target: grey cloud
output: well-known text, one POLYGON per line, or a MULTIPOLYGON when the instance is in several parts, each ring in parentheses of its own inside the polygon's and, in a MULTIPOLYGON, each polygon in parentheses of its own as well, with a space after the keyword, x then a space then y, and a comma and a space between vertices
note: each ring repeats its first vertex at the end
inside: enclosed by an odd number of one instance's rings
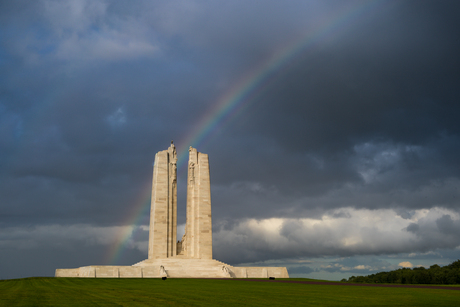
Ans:
POLYGON ((458 219, 452 219, 451 214, 444 214, 439 217, 435 214, 428 214, 416 223, 412 223, 407 226, 406 230, 416 235, 419 248, 419 251, 425 252, 429 251, 433 251, 433 244, 435 244, 438 249, 455 248, 460 245, 460 239, 458 235, 460 227, 460 223, 458 219))
POLYGON ((383 260, 373 257, 369 257, 369 258, 357 256, 352 258, 342 258, 338 260, 331 261, 326 265, 322 265, 319 270, 328 272, 333 273, 339 272, 344 273, 351 275, 353 274, 358 275, 367 275, 376 273, 382 271, 388 271, 397 269, 398 267, 385 260, 383 260))
POLYGON ((288 271, 290 275, 301 274, 308 274, 316 271, 316 270, 311 268, 307 266, 297 266, 295 267, 290 267, 288 270, 288 271))
POLYGON ((410 223, 412 224, 408 224, 410 225, 406 227, 406 230, 410 232, 416 233, 420 228, 418 224, 414 223, 410 223))
MULTIPOLYGON (((450 178, 423 183, 412 186, 415 181, 419 181, 418 174, 410 174, 410 178, 397 178, 404 175, 397 171, 392 174, 387 174, 387 178, 376 177, 376 181, 368 184, 347 183, 337 186, 328 186, 326 191, 309 191, 307 187, 303 191, 301 184, 293 182, 304 195, 290 195, 282 190, 282 184, 274 184, 275 188, 271 188, 262 196, 239 187, 231 189, 220 186, 213 187, 212 194, 214 204, 213 211, 216 217, 228 219, 237 218, 245 218, 296 217, 315 218, 320 217, 325 210, 347 207, 375 209, 384 208, 393 208, 401 216, 406 219, 411 219, 411 210, 426 208, 437 206, 448 208, 458 211, 459 188, 460 183, 457 178, 450 178), (235 203, 246 207, 245 212, 239 211, 235 203)), ((315 182, 309 183, 311 189, 315 188, 320 189, 315 182)), ((337 211, 338 216, 346 213, 342 211, 337 211)))
MULTIPOLYGON (((232 263, 241 259, 242 262, 252 262, 258 260, 279 259, 291 257, 319 257, 324 255, 346 257, 360 255, 391 254, 432 251, 437 249, 454 248, 460 246, 460 238, 457 232, 452 229, 457 227, 458 219, 451 220, 448 214, 442 214, 443 210, 434 208, 427 212, 420 210, 414 213, 413 221, 418 220, 418 224, 402 218, 394 219, 394 211, 388 210, 378 212, 347 210, 347 214, 342 216, 334 216, 333 212, 318 219, 282 219, 248 220, 235 225, 231 228, 214 230, 216 255, 232 263), (440 227, 441 222, 444 228, 440 227), (448 233, 447 237, 444 232, 448 233)), ((331 267, 329 271, 334 272, 341 268, 331 267)))
POLYGON ((452 220, 452 216, 445 214, 447 215, 444 215, 440 218, 436 220, 436 224, 440 232, 447 235, 452 235, 456 234, 460 232, 460 221, 456 220, 456 221, 452 220))

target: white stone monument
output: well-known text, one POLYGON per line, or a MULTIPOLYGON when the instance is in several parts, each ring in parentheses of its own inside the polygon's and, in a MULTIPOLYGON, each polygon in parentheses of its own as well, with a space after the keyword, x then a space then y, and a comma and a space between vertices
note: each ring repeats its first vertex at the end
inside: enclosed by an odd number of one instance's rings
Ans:
POLYGON ((185 233, 181 241, 177 241, 177 153, 172 141, 171 146, 166 150, 158 152, 155 157, 153 173, 150 221, 148 258, 131 266, 87 266, 74 269, 56 269, 55 277, 130 278, 160 278, 164 277, 181 278, 265 278, 269 277, 284 278, 289 278, 286 267, 235 267, 219 261, 212 259, 212 225, 210 183, 209 160, 208 155, 199 152, 190 146, 189 153, 187 188, 187 204, 185 233))

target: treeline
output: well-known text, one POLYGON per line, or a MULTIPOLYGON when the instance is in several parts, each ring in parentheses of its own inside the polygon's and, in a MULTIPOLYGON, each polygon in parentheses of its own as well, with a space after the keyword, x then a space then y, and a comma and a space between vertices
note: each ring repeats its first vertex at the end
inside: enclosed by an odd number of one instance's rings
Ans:
POLYGON ((352 276, 347 280, 342 278, 342 282, 365 283, 388 283, 411 284, 460 284, 460 259, 448 265, 441 267, 436 264, 427 269, 423 267, 419 267, 411 269, 409 268, 404 268, 388 272, 382 272, 366 276, 352 276))

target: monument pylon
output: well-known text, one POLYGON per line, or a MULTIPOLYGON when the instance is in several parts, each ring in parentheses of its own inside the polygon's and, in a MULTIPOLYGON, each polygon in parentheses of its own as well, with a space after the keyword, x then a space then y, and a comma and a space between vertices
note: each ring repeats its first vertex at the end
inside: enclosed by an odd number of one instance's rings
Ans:
POLYGON ((148 259, 158 259, 172 257, 177 254, 177 179, 177 156, 176 149, 172 141, 171 146, 166 150, 158 152, 155 156, 152 184, 151 209, 150 217, 149 238, 148 259))
POLYGON ((185 241, 182 245, 186 247, 183 253, 187 258, 212 259, 212 225, 211 204, 210 181, 209 160, 208 155, 199 152, 190 146, 189 151, 187 190, 187 201, 185 241))

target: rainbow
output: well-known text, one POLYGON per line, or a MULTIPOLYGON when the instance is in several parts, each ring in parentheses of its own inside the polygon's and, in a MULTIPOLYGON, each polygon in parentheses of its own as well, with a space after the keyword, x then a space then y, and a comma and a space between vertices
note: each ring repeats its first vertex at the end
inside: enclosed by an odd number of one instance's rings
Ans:
MULTIPOLYGON (((188 156, 188 146, 199 148, 207 144, 218 131, 245 109, 249 107, 256 97, 275 81, 284 69, 288 68, 302 52, 313 47, 322 39, 331 38, 348 28, 362 16, 366 13, 374 11, 382 5, 384 0, 373 0, 371 1, 364 1, 360 4, 346 9, 324 21, 322 25, 282 49, 269 59, 253 69, 242 78, 212 106, 196 125, 194 129, 179 142, 180 148, 178 155, 178 171, 183 169, 188 156)), ((143 191, 142 195, 133 207, 133 211, 124 224, 135 226, 125 228, 120 232, 117 242, 108 252, 105 263, 110 264, 116 264, 119 259, 127 243, 134 240, 133 233, 139 223, 149 210, 151 188, 149 184, 143 191)))
POLYGON ((151 182, 148 182, 142 187, 140 196, 134 203, 133 209, 131 213, 122 225, 122 226, 117 229, 115 245, 113 243, 107 251, 103 260, 103 264, 119 264, 125 248, 129 246, 129 243, 135 242, 137 238, 137 234, 141 231, 140 226, 148 224, 150 204, 151 192, 151 182))

